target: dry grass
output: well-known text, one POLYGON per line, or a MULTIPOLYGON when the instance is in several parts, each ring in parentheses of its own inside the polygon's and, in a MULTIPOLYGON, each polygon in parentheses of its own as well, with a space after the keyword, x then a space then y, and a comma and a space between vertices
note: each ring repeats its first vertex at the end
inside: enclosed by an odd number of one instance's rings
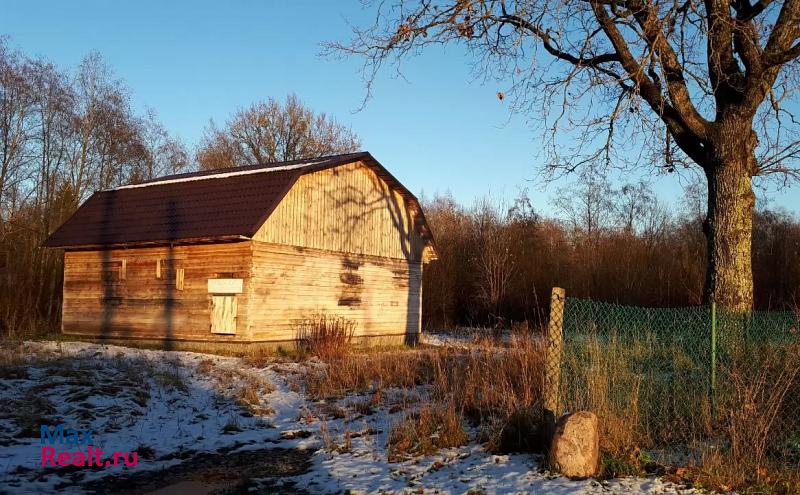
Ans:
POLYGON ((345 453, 351 452, 352 448, 352 432, 347 428, 343 434, 341 442, 337 442, 335 437, 329 431, 327 427, 327 423, 320 423, 320 432, 325 450, 328 452, 345 453))
POLYGON ((214 367, 214 361, 211 359, 205 359, 198 363, 197 370, 198 372, 205 375, 210 373, 214 367))
POLYGON ((325 360, 340 358, 351 352, 356 323, 341 316, 329 315, 322 313, 316 313, 296 323, 295 328, 295 333, 298 349, 302 355, 313 355, 325 360))
POLYGON ((352 354, 328 361, 326 366, 309 369, 304 378, 305 389, 314 398, 322 399, 343 397, 349 393, 363 393, 380 390, 390 387, 411 388, 419 384, 430 383, 433 375, 432 364, 442 357, 437 351, 415 350, 413 351, 395 351, 364 354, 352 354))
POLYGON ((423 406, 418 412, 414 412, 408 415, 400 422, 392 426, 388 441, 388 461, 394 462, 420 455, 432 455, 440 448, 456 447, 464 445, 468 442, 468 436, 462 425, 462 416, 453 403, 423 406))
MULTIPOLYGON (((708 371, 679 346, 657 342, 654 338, 622 339, 612 336, 586 338, 564 355, 563 410, 593 410, 600 418, 604 475, 617 476, 667 472, 680 479, 716 489, 775 494, 800 493, 800 344, 760 345, 739 356, 730 355, 718 369, 718 405, 712 408, 704 373, 708 371)), ((438 448, 466 443, 463 425, 468 422, 478 427, 478 440, 494 451, 540 450, 547 437, 540 404, 544 351, 541 342, 520 332, 502 347, 493 339, 482 339, 469 348, 449 347, 339 356, 308 370, 303 382, 307 393, 316 398, 340 398, 352 393, 371 394, 370 403, 404 411, 402 420, 392 427, 389 440, 390 461, 435 452, 438 448), (425 406, 414 393, 421 391, 425 406)))
POLYGON ((21 342, 9 341, 0 341, 0 366, 16 365, 23 364, 26 360, 26 355, 23 344, 21 342))
POLYGON ((564 354, 564 371, 562 375, 562 409, 569 411, 588 410, 596 413, 600 419, 601 447, 609 458, 639 463, 640 451, 666 445, 687 445, 711 435, 710 401, 707 396, 707 382, 697 378, 703 374, 681 348, 660 344, 653 339, 621 339, 614 335, 600 337, 591 335, 571 346, 564 354))
POLYGON ((199 362, 196 370, 205 376, 211 377, 214 381, 214 385, 223 396, 230 397, 247 409, 254 415, 265 415, 274 414, 274 409, 264 403, 260 397, 274 391, 274 385, 268 380, 256 372, 246 368, 238 367, 220 366, 210 359, 206 359, 199 362))
POLYGON ((540 403, 544 364, 544 345, 536 339, 515 336, 506 347, 484 347, 471 351, 452 362, 437 362, 434 378, 434 397, 441 401, 453 400, 460 410, 469 416, 481 422, 490 421, 506 421, 514 411, 540 403))
POLYGON ((672 465, 684 478, 714 489, 761 493, 800 493, 800 360, 800 343, 759 344, 740 348, 730 354, 718 368, 717 407, 712 409, 705 372, 682 349, 647 339, 623 341, 612 335, 601 338, 590 336, 565 353, 565 370, 562 377, 565 394, 563 407, 567 410, 589 409, 600 417, 601 445, 604 455, 603 472, 609 476, 641 474, 652 465, 664 470, 663 464, 672 465))
POLYGON ((709 480, 709 484, 742 491, 755 488, 762 493, 800 493, 800 400, 800 343, 763 345, 737 350, 727 365, 721 368, 721 381, 724 385, 718 416, 726 448, 720 452, 709 453, 704 461, 702 477, 709 480))
POLYGON ((186 393, 188 392, 188 386, 183 376, 179 373, 172 370, 164 369, 160 369, 152 375, 156 383, 161 387, 167 389, 172 389, 186 393))
POLYGON ((390 443, 395 453, 422 452, 442 446, 440 442, 451 443, 456 431, 462 431, 461 424, 466 420, 480 427, 480 439, 494 449, 501 445, 500 436, 509 421, 518 411, 540 408, 544 348, 537 339, 520 336, 513 338, 506 347, 493 346, 488 342, 471 349, 449 347, 363 354, 351 354, 328 360, 326 365, 309 369, 304 378, 305 391, 311 396, 318 399, 341 398, 350 393, 372 393, 371 402, 372 406, 385 405, 406 410, 406 420, 395 426, 390 443), (445 440, 427 443, 419 438, 442 427, 445 440), (423 386, 430 406, 418 410, 417 386, 423 386), (392 394, 384 393, 390 389, 401 392, 392 394))
MULTIPOLYGON (((190 352, 243 358, 252 366, 261 367, 286 357, 296 357, 293 342, 220 342, 188 341, 150 339, 96 338, 66 335, 59 333, 53 333, 45 336, 42 340, 50 340, 60 342, 84 342, 109 345, 114 345, 131 348, 149 350, 190 352)), ((1 341, 3 345, 13 345, 13 342, 1 341)))
POLYGON ((27 378, 28 372, 26 366, 26 356, 22 344, 13 342, 0 342, 0 380, 13 379, 22 379, 27 378))

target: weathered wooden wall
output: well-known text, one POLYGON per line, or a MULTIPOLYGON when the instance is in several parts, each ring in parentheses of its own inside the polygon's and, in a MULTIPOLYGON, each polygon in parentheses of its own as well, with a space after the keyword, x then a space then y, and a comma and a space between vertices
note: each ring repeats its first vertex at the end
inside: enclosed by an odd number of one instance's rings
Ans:
POLYGON ((103 251, 69 251, 65 252, 62 325, 63 332, 69 334, 116 338, 125 337, 218 340, 247 340, 247 298, 251 267, 251 250, 248 242, 200 245, 109 250, 103 251), (244 280, 244 293, 237 295, 237 332, 235 336, 211 334, 211 297, 208 291, 207 280, 212 278, 239 278, 244 280), (103 277, 104 266, 113 265, 115 272, 123 259, 125 263, 125 279, 115 280, 118 275, 103 277), (183 268, 183 291, 176 287, 176 271, 183 268), (161 279, 157 278, 157 260, 162 260, 161 279))
POLYGON ((250 303, 248 322, 253 340, 289 340, 294 338, 294 323, 317 312, 343 316, 356 322, 356 334, 366 336, 405 335, 413 340, 420 330, 421 278, 423 264, 399 259, 389 259, 366 255, 340 253, 310 248, 296 247, 253 241, 253 268, 248 299, 250 303))
POLYGON ((414 224, 416 217, 402 196, 376 175, 374 171, 360 162, 302 175, 253 238, 260 241, 334 251, 416 261, 421 261, 424 243, 414 224))
POLYGON ((176 339, 226 341, 292 341, 297 322, 318 312, 343 316, 355 322, 357 336, 405 335, 412 340, 420 331, 421 278, 422 263, 253 241, 247 242, 186 246, 66 252, 62 329, 65 334, 112 338, 176 339), (244 282, 244 292, 236 295, 237 322, 235 335, 216 334, 211 332, 212 296, 208 291, 208 279, 241 278, 244 282), (109 280, 107 267, 111 264, 117 271, 124 260, 124 278, 109 280), (176 287, 176 271, 183 269, 183 291, 176 287))

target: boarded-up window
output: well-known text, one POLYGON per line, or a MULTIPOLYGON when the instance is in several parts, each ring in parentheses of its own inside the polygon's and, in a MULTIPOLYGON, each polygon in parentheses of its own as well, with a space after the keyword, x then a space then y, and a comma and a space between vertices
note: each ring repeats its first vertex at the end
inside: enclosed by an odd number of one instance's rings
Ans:
POLYGON ((101 276, 104 284, 112 284, 126 279, 126 260, 115 260, 113 261, 106 261, 102 263, 102 271, 101 276))
POLYGON ((184 290, 184 269, 182 268, 177 268, 175 272, 175 288, 180 291, 184 290))
POLYGON ((237 300, 235 295, 211 295, 211 332, 221 334, 236 334, 237 308, 237 300))

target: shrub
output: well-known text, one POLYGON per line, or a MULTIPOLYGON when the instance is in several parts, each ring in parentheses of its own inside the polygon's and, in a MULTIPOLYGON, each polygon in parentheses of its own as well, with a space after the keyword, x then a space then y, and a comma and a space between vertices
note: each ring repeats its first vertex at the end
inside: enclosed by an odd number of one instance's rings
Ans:
POLYGON ((295 334, 299 351, 303 354, 314 355, 324 360, 341 358, 350 352, 352 345, 355 328, 355 322, 340 316, 327 315, 323 313, 317 313, 298 322, 295 326, 295 334))

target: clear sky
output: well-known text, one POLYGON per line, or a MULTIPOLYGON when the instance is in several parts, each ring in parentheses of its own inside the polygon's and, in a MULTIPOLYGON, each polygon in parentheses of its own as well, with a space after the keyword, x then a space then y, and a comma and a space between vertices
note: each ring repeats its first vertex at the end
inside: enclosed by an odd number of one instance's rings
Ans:
MULTIPOLYGON (((362 111, 357 111, 366 92, 358 70, 360 60, 329 60, 319 56, 321 41, 349 40, 349 23, 363 25, 371 20, 358 0, 216 1, 62 1, 0 0, 0 34, 11 36, 10 44, 31 56, 42 56, 64 69, 73 69, 89 51, 98 50, 130 89, 136 108, 155 108, 161 121, 189 147, 195 146, 210 118, 221 124, 238 108, 269 97, 281 98, 293 91, 314 110, 327 112, 351 127, 362 138, 363 148, 371 152, 416 194, 450 191, 460 202, 470 205, 476 197, 490 193, 495 197, 514 197, 519 187, 527 187, 537 210, 550 214, 554 195, 563 182, 545 186, 536 180, 538 168, 539 133, 532 131, 524 116, 510 116, 507 105, 496 98, 496 93, 505 89, 502 85, 473 80, 466 55, 459 47, 431 51, 404 63, 405 80, 394 77, 391 69, 385 71, 376 83, 373 98, 362 111)), ((674 205, 682 193, 674 177, 656 178, 654 186, 663 200, 674 205)), ((800 214, 800 187, 773 194, 773 203, 800 214)))

